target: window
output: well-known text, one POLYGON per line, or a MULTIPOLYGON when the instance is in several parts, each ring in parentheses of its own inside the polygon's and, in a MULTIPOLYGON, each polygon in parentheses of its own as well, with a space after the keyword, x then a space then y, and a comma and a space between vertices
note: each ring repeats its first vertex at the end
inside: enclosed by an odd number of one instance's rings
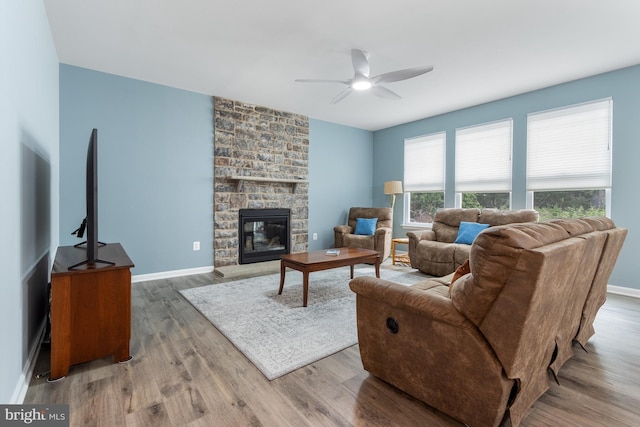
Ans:
POLYGON ((486 208, 509 209, 510 205, 512 160, 512 119, 500 121, 456 130, 455 151, 455 173, 456 207, 471 208, 486 208))
POLYGON ((404 146, 404 224, 420 225, 431 223, 436 210, 444 206, 445 166, 445 156, 446 132, 428 135, 409 139, 405 139, 404 146))
POLYGON ((577 217, 587 215, 610 215, 611 165, 612 140, 611 135, 612 99, 601 100, 559 109, 529 114, 527 120, 527 206, 539 211, 541 220, 560 217, 577 217))

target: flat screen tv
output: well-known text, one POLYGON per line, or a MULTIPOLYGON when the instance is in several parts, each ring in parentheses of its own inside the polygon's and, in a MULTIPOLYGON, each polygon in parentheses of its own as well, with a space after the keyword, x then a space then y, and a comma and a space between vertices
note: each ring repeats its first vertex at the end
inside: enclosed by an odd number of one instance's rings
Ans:
POLYGON ((98 241, 98 131, 94 128, 92 131, 87 151, 86 170, 86 191, 85 195, 86 203, 86 216, 77 230, 72 233, 77 235, 77 237, 82 238, 86 230, 87 237, 85 241, 74 246, 78 247, 86 247, 86 259, 69 267, 69 269, 76 269, 82 266, 86 268, 98 268, 115 264, 112 262, 99 259, 98 254, 98 247, 105 244, 98 241))

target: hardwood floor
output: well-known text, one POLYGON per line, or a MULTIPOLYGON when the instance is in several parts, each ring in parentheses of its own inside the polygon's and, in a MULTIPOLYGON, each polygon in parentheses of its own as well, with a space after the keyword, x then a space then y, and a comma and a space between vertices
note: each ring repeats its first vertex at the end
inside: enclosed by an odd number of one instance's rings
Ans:
MULTIPOLYGON (((115 364, 108 358, 74 366, 64 380, 48 384, 45 379, 32 379, 24 403, 70 404, 71 426, 419 426, 461 426, 457 422, 368 374, 362 367, 357 345, 272 381, 268 381, 226 338, 178 294, 177 290, 226 281, 210 274, 132 284, 132 333, 131 350, 134 357, 129 363, 115 364)), ((550 390, 538 400, 523 422, 522 426, 638 426, 640 422, 640 299, 610 295, 595 321, 596 334, 587 345, 588 354, 576 346, 574 358, 568 361, 559 373, 560 386, 552 382, 550 390)), ((35 372, 49 370, 49 350, 43 346, 35 372)))

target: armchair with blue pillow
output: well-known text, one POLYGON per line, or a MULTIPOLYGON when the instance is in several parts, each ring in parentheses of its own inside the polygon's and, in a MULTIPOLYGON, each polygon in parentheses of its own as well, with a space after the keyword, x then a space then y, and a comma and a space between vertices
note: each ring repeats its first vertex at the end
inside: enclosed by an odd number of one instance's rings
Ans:
POLYGON ((352 207, 349 211, 347 225, 342 225, 334 227, 335 242, 335 248, 346 247, 356 247, 375 250, 379 252, 381 257, 381 263, 390 255, 392 234, 392 217, 393 213, 391 208, 374 208, 352 207))

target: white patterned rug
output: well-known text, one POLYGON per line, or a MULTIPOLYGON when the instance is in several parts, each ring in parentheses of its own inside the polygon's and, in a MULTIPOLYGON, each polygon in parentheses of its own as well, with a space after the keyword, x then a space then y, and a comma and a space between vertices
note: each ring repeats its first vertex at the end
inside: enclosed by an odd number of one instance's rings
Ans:
MULTIPOLYGON (((308 307, 302 307, 302 272, 287 270, 283 294, 277 295, 280 277, 276 274, 183 290, 179 292, 237 347, 267 378, 271 380, 337 352, 357 343, 357 333, 355 307, 355 295, 349 288, 349 267, 310 273, 308 307)), ((403 271, 381 268, 381 278, 409 285, 428 278, 415 270, 403 271)), ((374 275, 373 267, 364 266, 355 269, 355 277, 362 275, 374 275)))

